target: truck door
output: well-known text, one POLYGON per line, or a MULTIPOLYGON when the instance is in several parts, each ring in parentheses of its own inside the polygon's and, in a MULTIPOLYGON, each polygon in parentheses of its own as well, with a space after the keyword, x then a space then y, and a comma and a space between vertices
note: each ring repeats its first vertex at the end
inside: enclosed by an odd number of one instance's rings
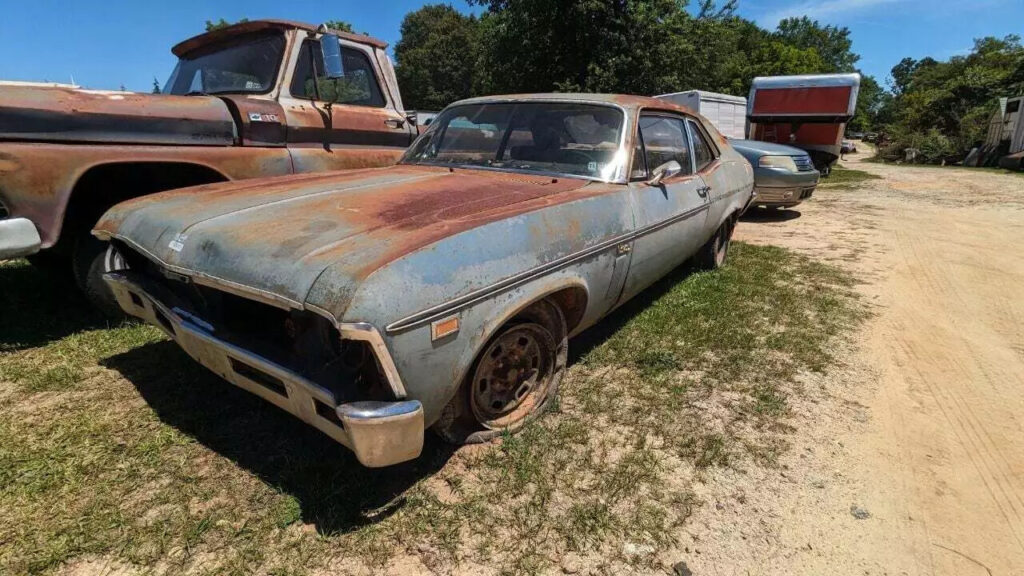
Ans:
POLYGON ((415 136, 415 129, 396 107, 374 62, 372 49, 342 40, 342 54, 345 72, 345 78, 331 79, 324 76, 319 40, 304 38, 290 60, 294 63, 290 80, 282 91, 281 101, 287 121, 287 140, 296 172, 303 172, 383 166, 394 164, 415 136))
POLYGON ((636 236, 631 247, 632 255, 620 302, 627 300, 684 262, 704 242, 703 235, 708 204, 704 181, 695 172, 692 149, 684 117, 669 114, 650 113, 641 115, 638 124, 641 154, 635 152, 629 187, 634 211, 636 236), (648 183, 651 174, 658 166, 673 160, 683 168, 681 173, 654 186, 648 183))

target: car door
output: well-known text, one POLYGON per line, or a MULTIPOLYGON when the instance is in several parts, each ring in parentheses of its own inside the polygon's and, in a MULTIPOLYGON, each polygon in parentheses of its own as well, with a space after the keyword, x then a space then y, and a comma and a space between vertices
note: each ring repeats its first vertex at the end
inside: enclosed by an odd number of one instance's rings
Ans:
POLYGON ((631 246, 632 256, 620 303, 632 297, 682 263, 700 246, 708 205, 704 182, 695 170, 689 133, 683 117, 664 113, 642 113, 638 121, 637 145, 634 154, 629 187, 635 222, 635 235, 631 246), (649 183, 650 176, 658 166, 674 159, 683 170, 676 176, 665 179, 656 186, 649 183))
POLYGON ((294 64, 292 76, 281 99, 287 121, 287 144, 293 155, 296 172, 354 168, 382 165, 396 161, 415 136, 417 130, 395 107, 373 62, 373 55, 366 47, 342 41, 342 55, 345 72, 345 78, 332 79, 325 77, 319 39, 303 39, 292 56, 294 64))
POLYGON ((731 192, 728 181, 725 175, 725 167, 720 159, 721 153, 699 121, 693 118, 687 118, 687 125, 693 148, 693 154, 695 169, 707 188, 709 206, 704 237, 709 238, 722 222, 725 216, 725 211, 728 206, 727 197, 731 192))

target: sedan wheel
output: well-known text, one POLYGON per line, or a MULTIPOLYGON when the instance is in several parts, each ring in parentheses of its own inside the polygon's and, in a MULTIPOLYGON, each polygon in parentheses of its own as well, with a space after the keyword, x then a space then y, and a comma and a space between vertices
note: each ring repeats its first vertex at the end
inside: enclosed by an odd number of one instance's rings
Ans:
POLYGON ((553 368, 555 364, 556 342, 548 330, 539 324, 530 323, 511 326, 495 339, 482 355, 471 380, 470 397, 470 406, 477 422, 487 429, 501 430, 518 428, 535 407, 545 399, 553 377, 553 368))

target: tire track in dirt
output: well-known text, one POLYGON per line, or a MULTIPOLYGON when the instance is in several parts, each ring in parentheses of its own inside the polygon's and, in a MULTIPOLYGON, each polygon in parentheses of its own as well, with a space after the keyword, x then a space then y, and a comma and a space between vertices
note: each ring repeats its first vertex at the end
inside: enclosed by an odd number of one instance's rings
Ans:
MULTIPOLYGON (((823 410, 822 421, 807 424, 807 435, 836 430, 842 450, 810 465, 833 471, 838 485, 816 495, 800 491, 776 494, 780 507, 795 510, 774 533, 806 536, 805 522, 823 537, 805 551, 787 555, 770 573, 817 574, 825 564, 833 574, 1024 575, 1024 251, 1024 178, 980 171, 892 166, 858 163, 855 167, 884 177, 850 190, 820 189, 797 220, 761 221, 740 229, 743 240, 786 246, 853 269, 866 283, 859 288, 874 312, 846 369, 835 378, 862 389, 835 387, 836 402, 866 406, 869 415, 863 427, 823 410), (844 497, 867 506, 873 515, 868 520, 851 523, 848 517, 799 508, 820 503, 844 497)), ((767 573, 762 567, 733 566, 730 574, 767 573)))

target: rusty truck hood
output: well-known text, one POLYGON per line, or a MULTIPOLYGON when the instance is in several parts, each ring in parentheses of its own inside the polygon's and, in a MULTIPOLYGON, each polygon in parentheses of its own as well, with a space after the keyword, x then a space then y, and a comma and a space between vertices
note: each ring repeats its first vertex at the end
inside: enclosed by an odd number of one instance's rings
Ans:
POLYGON ((571 192, 587 185, 587 180, 472 170, 400 165, 386 168, 292 176, 207 185, 142 197, 115 206, 98 222, 94 234, 116 238, 169 268, 202 281, 294 307, 317 306, 340 318, 360 283, 374 271, 396 259, 459 232, 568 199, 571 192))
POLYGON ((0 140, 93 142, 134 144, 229 145, 234 143, 233 120, 225 103, 216 97, 163 95, 113 91, 86 90, 62 86, 0 85, 0 140))

